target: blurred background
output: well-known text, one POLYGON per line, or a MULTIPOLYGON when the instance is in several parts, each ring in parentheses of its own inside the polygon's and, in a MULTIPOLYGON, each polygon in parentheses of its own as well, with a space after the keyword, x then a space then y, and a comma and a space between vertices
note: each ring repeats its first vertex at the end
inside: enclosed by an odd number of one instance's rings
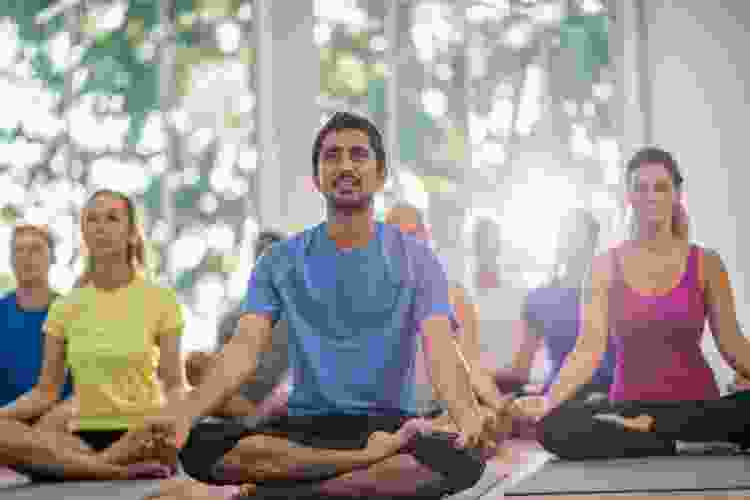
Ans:
MULTIPOLYGON (((0 0, 0 254, 0 291, 13 288, 6 241, 17 220, 49 224, 59 245, 51 282, 60 292, 69 290, 81 268, 78 212, 87 195, 100 186, 121 190, 135 198, 148 242, 150 269, 159 280, 178 290, 189 321, 184 347, 189 350, 213 346, 217 319, 243 297, 252 265, 252 242, 259 230, 270 227, 294 232, 322 220, 322 201, 310 185, 310 152, 316 129, 336 110, 352 110, 372 118, 385 134, 392 174, 385 192, 377 200, 378 215, 402 198, 425 210, 437 250, 453 279, 462 280, 478 299, 484 321, 517 318, 519 296, 542 282, 552 269, 558 218, 572 207, 589 208, 602 225, 602 245, 607 246, 621 233, 625 216, 621 177, 624 160, 636 146, 655 141, 654 90, 650 83, 670 48, 650 45, 668 39, 668 16, 680 16, 680 2, 624 0, 253 0, 0 0), (646 29, 659 20, 663 29, 646 29)), ((485 348, 498 353, 505 346, 488 339, 510 336, 490 326, 485 348)), ((664 97, 680 84, 661 83, 664 97)))

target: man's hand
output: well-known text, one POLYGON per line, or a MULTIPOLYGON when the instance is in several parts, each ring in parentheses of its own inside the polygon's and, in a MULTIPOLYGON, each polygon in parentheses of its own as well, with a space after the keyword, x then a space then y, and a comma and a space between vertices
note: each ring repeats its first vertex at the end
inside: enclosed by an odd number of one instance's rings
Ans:
POLYGON ((370 435, 365 450, 369 457, 378 461, 388 458, 398 453, 402 447, 406 444, 399 433, 392 433, 377 431, 370 435))
POLYGON ((480 449, 483 455, 493 455, 497 447, 496 438, 496 416, 493 411, 485 409, 480 409, 479 414, 474 414, 464 419, 458 423, 458 437, 455 442, 456 447, 462 449, 480 449))
POLYGON ((159 415, 151 416, 144 419, 143 426, 150 429, 167 441, 167 443, 179 449, 185 446, 192 424, 192 417, 174 414, 168 411, 159 415))
POLYGON ((734 379, 733 386, 733 390, 736 392, 742 391, 746 391, 750 390, 750 379, 745 378, 743 375, 737 372, 734 379))
POLYGON ((517 416, 531 419, 537 421, 547 415, 551 409, 551 405, 549 399, 545 396, 526 396, 516 399, 513 403, 513 410, 517 416))

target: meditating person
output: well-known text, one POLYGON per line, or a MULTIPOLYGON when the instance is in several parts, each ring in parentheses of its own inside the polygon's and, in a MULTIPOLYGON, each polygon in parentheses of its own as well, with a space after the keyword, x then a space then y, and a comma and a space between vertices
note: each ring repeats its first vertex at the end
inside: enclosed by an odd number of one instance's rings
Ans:
MULTIPOLYGON (((496 377, 517 381, 520 391, 529 394, 536 392, 528 390, 533 362, 542 348, 546 356, 545 374, 539 392, 546 395, 556 379, 565 359, 575 346, 579 331, 581 303, 580 292, 598 246, 600 225, 588 210, 576 209, 564 215, 560 221, 554 271, 548 283, 529 292, 524 303, 521 317, 515 327, 516 345, 509 369, 499 370, 496 377)), ((610 345, 589 383, 581 387, 573 399, 587 399, 591 397, 607 397, 613 379, 614 353, 610 340, 610 345)))
MULTIPOLYGON (((286 322, 281 320, 274 326, 271 345, 267 352, 260 353, 258 367, 252 381, 242 385, 238 393, 233 395, 211 413, 213 417, 240 418, 251 416, 268 416, 285 413, 289 389, 288 363, 288 338, 286 322)), ((225 315, 218 327, 217 348, 215 352, 196 351, 189 354, 186 360, 186 372, 190 386, 197 387, 203 381, 218 357, 221 351, 235 334, 242 311, 239 307, 225 315)), ((260 232, 254 244, 254 256, 256 262, 273 244, 284 240, 286 236, 278 231, 266 230, 260 232)))
POLYGON ((137 226, 134 206, 126 195, 107 190, 95 192, 83 210, 81 220, 83 238, 88 254, 88 266, 77 287, 53 304, 44 324, 45 342, 42 368, 38 383, 12 406, 3 408, 4 419, 0 422, 0 453, 5 464, 37 480, 158 478, 170 476, 176 464, 177 450, 166 429, 144 419, 160 412, 164 404, 184 397, 185 385, 179 342, 183 329, 182 313, 174 292, 151 282, 141 272, 144 265, 144 245, 137 226), (64 382, 66 364, 71 367, 75 384, 75 416, 67 433, 33 428, 21 422, 44 414, 58 402, 60 389, 64 382))
POLYGON ((373 220, 373 197, 386 183, 386 164, 382 137, 370 120, 348 113, 336 113, 320 130, 312 150, 314 183, 325 199, 328 220, 273 246, 252 271, 237 334, 231 339, 208 377, 197 389, 197 396, 168 407, 159 422, 171 423, 181 441, 188 436, 179 456, 185 471, 196 480, 168 481, 159 493, 166 498, 212 498, 218 492, 209 485, 242 484, 228 488, 228 494, 275 498, 365 497, 372 495, 436 498, 471 487, 485 470, 481 450, 490 446, 494 422, 478 409, 467 372, 453 345, 448 288, 444 270, 430 248, 393 227, 373 220), (208 414, 251 377, 257 365, 257 356, 270 341, 274 324, 283 317, 288 323, 290 371, 294 382, 288 403, 288 414, 252 428, 238 424, 201 422, 190 429, 193 418, 208 414), (455 435, 436 433, 416 415, 414 369, 418 330, 424 338, 436 392, 443 397, 457 429, 455 435), (403 473, 410 460, 422 466, 422 473, 403 473))
MULTIPOLYGON (((17 288, 0 299, 0 324, 4 329, 4 347, 0 352, 0 407, 6 406, 32 389, 38 379, 41 366, 44 341, 42 326, 47 316, 50 304, 59 294, 51 288, 49 280, 50 267, 54 260, 54 241, 46 227, 29 224, 18 224, 13 229, 10 241, 11 265, 17 288)), ((60 425, 60 416, 47 413, 41 417, 27 422, 34 425, 55 427, 60 425)), ((72 393, 72 380, 69 373, 59 398, 66 401, 72 393)), ((7 417, 4 411, 0 408, 0 417, 7 417)))
MULTIPOLYGON (((463 284, 452 280, 449 284, 449 301, 453 309, 450 319, 454 322, 454 329, 457 333, 456 341, 462 356, 471 368, 472 384, 480 402, 498 400, 501 396, 490 374, 483 367, 480 360, 480 346, 478 334, 478 314, 476 306, 463 284), (481 394, 488 391, 492 393, 485 396, 481 394)), ((431 240, 423 212, 414 205, 403 201, 395 204, 385 213, 384 222, 397 227, 403 233, 419 239, 429 245, 431 240)), ((423 407, 422 412, 427 417, 443 417, 438 424, 450 416, 445 413, 439 399, 435 397, 423 360, 424 356, 421 352, 417 362, 421 378, 418 390, 418 396, 423 407)))
POLYGON ((739 450, 750 446, 750 403, 736 394, 722 398, 715 377, 700 349, 706 318, 723 359, 745 379, 750 375, 750 344, 740 331, 736 316, 734 296, 726 268, 718 253, 689 243, 687 215, 681 203, 683 179, 676 162, 668 152, 654 148, 644 148, 633 156, 626 168, 627 199, 634 212, 632 238, 594 259, 584 302, 582 330, 574 348, 561 368, 558 379, 550 388, 549 397, 527 397, 516 400, 516 408, 527 417, 541 418, 540 442, 547 450, 565 459, 636 457, 682 453, 711 442, 731 443, 739 450), (609 402, 587 405, 571 400, 581 387, 589 381, 602 360, 610 331, 616 352, 616 362, 609 402))

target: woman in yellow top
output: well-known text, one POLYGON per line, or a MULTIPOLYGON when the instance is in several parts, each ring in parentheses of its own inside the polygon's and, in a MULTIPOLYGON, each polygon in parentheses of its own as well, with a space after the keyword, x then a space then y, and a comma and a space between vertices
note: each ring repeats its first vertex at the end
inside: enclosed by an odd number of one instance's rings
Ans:
POLYGON ((64 382, 66 364, 73 372, 76 408, 69 429, 72 433, 27 428, 18 423, 0 422, 0 458, 7 465, 38 479, 122 479, 140 477, 164 477, 171 473, 176 462, 176 448, 167 431, 154 424, 145 425, 144 419, 159 413, 167 399, 184 397, 185 382, 180 350, 180 340, 184 325, 180 307, 174 292, 146 280, 138 268, 144 264, 144 245, 137 226, 134 207, 129 197, 116 192, 102 189, 93 195, 83 210, 81 224, 84 242, 89 254, 89 266, 72 293, 53 303, 44 326, 45 340, 43 365, 38 384, 27 394, 16 400, 12 411, 26 420, 46 413, 58 403, 59 388, 64 382))

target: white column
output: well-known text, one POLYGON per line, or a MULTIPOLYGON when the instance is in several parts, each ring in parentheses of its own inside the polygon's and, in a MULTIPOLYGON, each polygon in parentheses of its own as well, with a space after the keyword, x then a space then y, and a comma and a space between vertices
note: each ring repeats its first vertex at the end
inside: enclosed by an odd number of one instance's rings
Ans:
MULTIPOLYGON (((623 0, 614 3, 613 18, 611 22, 610 53, 616 73, 616 97, 619 104, 616 116, 623 170, 625 163, 637 150, 651 142, 651 94, 650 74, 647 57, 647 21, 642 0, 623 0)), ((627 237, 627 226, 624 218, 626 211, 624 196, 624 176, 617 192, 620 203, 620 213, 623 217, 615 223, 610 232, 606 235, 607 241, 617 241, 627 237)))
MULTIPOLYGON (((734 289, 738 318, 746 331, 750 331, 750 309, 747 304, 747 277, 750 272, 750 239, 746 228, 748 215, 747 120, 750 110, 746 81, 750 81, 750 62, 747 57, 748 38, 746 27, 750 22, 750 3, 739 0, 723 2, 721 9, 711 2, 683 2, 675 0, 648 1, 647 15, 649 27, 648 47, 653 85, 653 117, 654 143, 673 153, 683 170, 694 239, 705 247, 717 249, 724 260, 734 289)), ((710 335, 706 335, 704 345, 721 384, 728 382, 733 375, 718 354, 710 335)))
POLYGON ((621 146, 624 157, 629 157, 635 151, 650 141, 650 113, 648 81, 648 65, 644 58, 646 54, 646 38, 644 16, 641 0, 623 0, 614 3, 615 7, 614 33, 610 40, 610 50, 615 63, 618 79, 618 96, 621 102, 619 120, 619 129, 621 133, 621 146))
POLYGON ((311 155, 314 138, 320 125, 317 101, 320 89, 320 62, 318 49, 313 40, 314 4, 312 0, 296 0, 293 8, 289 8, 290 3, 268 0, 259 0, 255 3, 258 43, 257 78, 258 100, 258 145, 260 153, 258 196, 261 227, 275 227, 294 233, 308 226, 321 222, 324 214, 322 198, 311 186, 312 170, 311 155))

